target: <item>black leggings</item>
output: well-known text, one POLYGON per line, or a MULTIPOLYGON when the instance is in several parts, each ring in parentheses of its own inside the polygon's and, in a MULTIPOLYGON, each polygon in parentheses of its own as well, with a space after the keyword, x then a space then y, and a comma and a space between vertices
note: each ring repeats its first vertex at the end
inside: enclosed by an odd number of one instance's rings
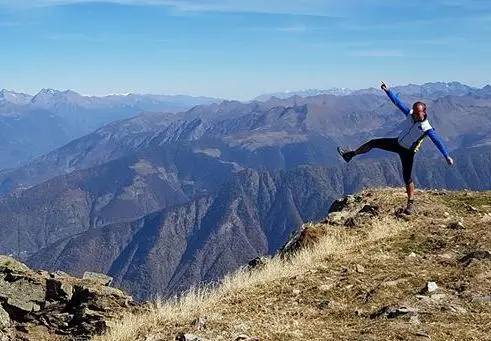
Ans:
POLYGON ((406 185, 412 184, 412 171, 414 159, 415 152, 407 149, 401 146, 398 142, 397 138, 381 138, 371 140, 366 144, 371 148, 376 148, 396 153, 398 154, 401 160, 403 172, 403 178, 406 185))

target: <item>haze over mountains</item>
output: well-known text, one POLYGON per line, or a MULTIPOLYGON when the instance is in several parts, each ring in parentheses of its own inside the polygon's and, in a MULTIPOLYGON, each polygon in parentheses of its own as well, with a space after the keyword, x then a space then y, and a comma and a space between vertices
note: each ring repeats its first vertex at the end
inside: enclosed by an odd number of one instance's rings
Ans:
MULTIPOLYGON (((491 91, 491 86, 488 85, 482 88, 473 87, 453 81, 454 82, 433 82, 422 84, 423 85, 412 84, 400 86, 395 86, 393 89, 403 96, 418 96, 424 98, 436 98, 448 95, 456 95, 456 96, 478 94, 491 91)), ((333 88, 324 90, 316 89, 311 89, 292 91, 279 92, 261 95, 255 98, 255 100, 264 101, 268 100, 273 97, 284 99, 294 96, 298 96, 305 97, 321 95, 339 95, 362 94, 370 93, 379 94, 380 90, 375 88, 363 89, 358 90, 346 88, 333 88)))
MULTIPOLYGON (((170 295, 198 282, 214 280, 261 254, 275 252, 302 221, 322 219, 333 199, 366 186, 401 185, 399 160, 377 152, 346 165, 341 162, 335 152, 336 145, 354 146, 371 137, 396 136, 404 117, 380 90, 369 89, 348 94, 281 98, 243 103, 232 101, 196 106, 184 112, 144 114, 111 123, 0 176, 0 253, 14 254, 32 265, 48 269, 59 269, 78 274, 87 270, 103 271, 115 277, 117 283, 139 298, 147 298, 153 294, 170 295)), ((406 102, 422 99, 427 101, 431 122, 456 158, 456 167, 449 168, 430 141, 425 142, 416 162, 415 178, 418 184, 431 187, 491 189, 491 86, 477 89, 456 83, 434 83, 396 88, 406 102)))
POLYGON ((15 167, 35 157, 61 146, 73 139, 87 134, 104 125, 114 121, 134 116, 143 112, 176 112, 186 110, 196 105, 218 102, 219 99, 185 96, 141 95, 134 94, 122 95, 111 95, 102 97, 88 96, 83 96, 71 90, 62 91, 51 89, 43 89, 34 95, 5 90, 0 90, 0 169, 15 167))

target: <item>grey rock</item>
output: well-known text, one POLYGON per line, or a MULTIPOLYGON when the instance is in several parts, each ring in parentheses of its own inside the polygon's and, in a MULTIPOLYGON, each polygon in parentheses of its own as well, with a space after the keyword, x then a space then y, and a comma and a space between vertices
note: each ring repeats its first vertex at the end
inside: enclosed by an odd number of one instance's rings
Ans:
POLYGON ((417 314, 418 310, 405 307, 396 308, 394 307, 386 306, 371 314, 370 317, 372 319, 383 317, 386 317, 390 319, 399 317, 400 316, 408 315, 411 316, 417 314))
POLYGON ((474 295, 476 296, 472 296, 471 300, 475 302, 482 302, 491 303, 491 295, 484 296, 478 295, 474 295))
POLYGON ((362 198, 361 196, 357 195, 349 195, 345 197, 334 201, 331 206, 328 213, 339 212, 351 207, 357 202, 359 202, 362 198))
POLYGON ((322 292, 328 292, 336 285, 333 283, 329 283, 331 284, 324 284, 318 287, 318 290, 322 292))
POLYGON ((18 309, 26 313, 35 312, 40 310, 41 308, 38 304, 34 303, 34 302, 23 299, 13 298, 8 298, 7 302, 6 303, 7 305, 18 309))
POLYGON ((202 337, 196 336, 198 335, 190 334, 180 333, 176 336, 175 340, 178 341, 209 341, 209 340, 202 337))
POLYGON ((427 332, 421 331, 417 332, 416 331, 415 335, 420 337, 424 337, 430 339, 431 339, 430 335, 427 332))
POLYGON ((71 276, 65 272, 61 271, 55 271, 57 272, 50 273, 50 278, 57 279, 69 278, 71 276))
POLYGON ((462 222, 453 222, 448 225, 447 224, 447 228, 457 230, 461 230, 465 229, 465 227, 462 222))
POLYGON ((487 251, 478 250, 470 253, 466 255, 459 260, 462 264, 469 265, 472 260, 491 260, 491 252, 487 251))
POLYGON ((0 329, 0 341, 12 341, 12 338, 10 337, 6 334, 4 334, 0 329))
POLYGON ((321 300, 316 303, 318 304, 316 304, 319 309, 325 309, 330 308, 331 304, 332 303, 328 300, 321 300))
POLYGON ((1 305, 0 306, 0 330, 9 327, 11 323, 9 314, 5 311, 1 305))
POLYGON ((244 334, 242 334, 238 336, 233 340, 236 341, 259 341, 259 338, 255 337, 250 337, 244 334))
POLYGON ((204 317, 200 317, 193 321, 192 325, 198 330, 200 330, 200 331, 206 328, 206 324, 208 319, 206 318, 208 317, 202 316, 204 317))
POLYGON ((92 272, 85 272, 83 276, 83 279, 85 279, 93 281, 105 286, 109 286, 112 283, 113 279, 113 278, 104 274, 92 272))
POLYGON ((264 256, 260 256, 255 258, 248 263, 248 269, 262 269, 266 264, 269 259, 269 257, 264 256))
POLYGON ((430 282, 432 281, 428 282, 425 289, 426 289, 425 291, 429 293, 436 291, 438 289, 438 285, 434 282, 430 282))
POLYGON ((366 204, 358 213, 360 215, 364 215, 373 216, 379 216, 380 212, 380 210, 378 206, 366 204))
POLYGON ((365 273, 365 267, 359 264, 357 264, 356 267, 356 272, 361 273, 365 273))
POLYGON ((72 285, 59 280, 53 279, 48 279, 46 283, 47 292, 46 295, 46 299, 55 301, 58 300, 65 300, 69 301, 72 298, 74 289, 72 285))

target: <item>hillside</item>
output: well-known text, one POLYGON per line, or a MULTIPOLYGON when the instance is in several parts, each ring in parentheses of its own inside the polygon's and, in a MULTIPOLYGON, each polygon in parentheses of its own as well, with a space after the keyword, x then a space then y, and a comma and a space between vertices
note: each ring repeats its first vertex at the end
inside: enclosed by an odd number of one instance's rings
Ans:
MULTIPOLYGON (((321 219, 334 199, 372 186, 401 186, 400 163, 396 158, 377 160, 362 160, 333 167, 302 166, 288 171, 247 169, 232 176, 226 163, 220 169, 212 157, 202 159, 197 167, 193 163, 185 174, 175 174, 154 156, 152 158, 120 160, 88 170, 75 172, 27 190, 0 202, 0 233, 5 236, 0 241, 0 253, 13 254, 26 261, 29 266, 53 271, 60 270, 79 276, 85 271, 105 272, 115 278, 115 284, 123 288, 139 299, 147 299, 153 295, 168 297, 202 281, 213 281, 247 263, 249 259, 264 254, 274 254, 286 241, 290 233, 304 221, 321 219), (215 187, 202 187, 202 183, 209 184, 212 177, 220 181, 215 187), (190 192, 189 187, 195 190, 201 189, 202 194, 190 192), (140 285, 144 278, 146 286, 140 285)), ((491 148, 467 150, 455 155, 457 161, 455 167, 448 167, 442 159, 418 159, 414 175, 418 187, 485 190, 491 189, 491 148)), ((172 153, 185 159, 188 153, 172 153)))
POLYGON ((491 192, 417 191, 418 209, 414 216, 402 217, 395 214, 395 209, 405 202, 403 189, 378 189, 364 191, 357 195, 335 202, 323 223, 306 223, 279 255, 252 269, 245 268, 228 276, 214 287, 191 290, 183 296, 164 302, 157 302, 150 313, 132 315, 113 323, 109 334, 93 339, 98 341, 151 340, 195 340, 190 334, 198 335, 200 340, 476 340, 488 340, 491 332, 491 306, 490 302, 491 282, 491 230, 491 192))

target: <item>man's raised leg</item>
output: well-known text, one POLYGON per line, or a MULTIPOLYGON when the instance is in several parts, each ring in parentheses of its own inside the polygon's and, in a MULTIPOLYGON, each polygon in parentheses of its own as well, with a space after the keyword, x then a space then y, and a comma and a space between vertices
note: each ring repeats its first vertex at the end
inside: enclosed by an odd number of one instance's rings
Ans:
POLYGON ((365 143, 353 151, 346 151, 338 147, 337 149, 339 154, 341 155, 346 162, 348 162, 354 157, 358 155, 367 153, 374 148, 378 148, 384 150, 394 152, 398 152, 399 147, 396 139, 390 138, 381 138, 377 139, 373 139, 365 143))

